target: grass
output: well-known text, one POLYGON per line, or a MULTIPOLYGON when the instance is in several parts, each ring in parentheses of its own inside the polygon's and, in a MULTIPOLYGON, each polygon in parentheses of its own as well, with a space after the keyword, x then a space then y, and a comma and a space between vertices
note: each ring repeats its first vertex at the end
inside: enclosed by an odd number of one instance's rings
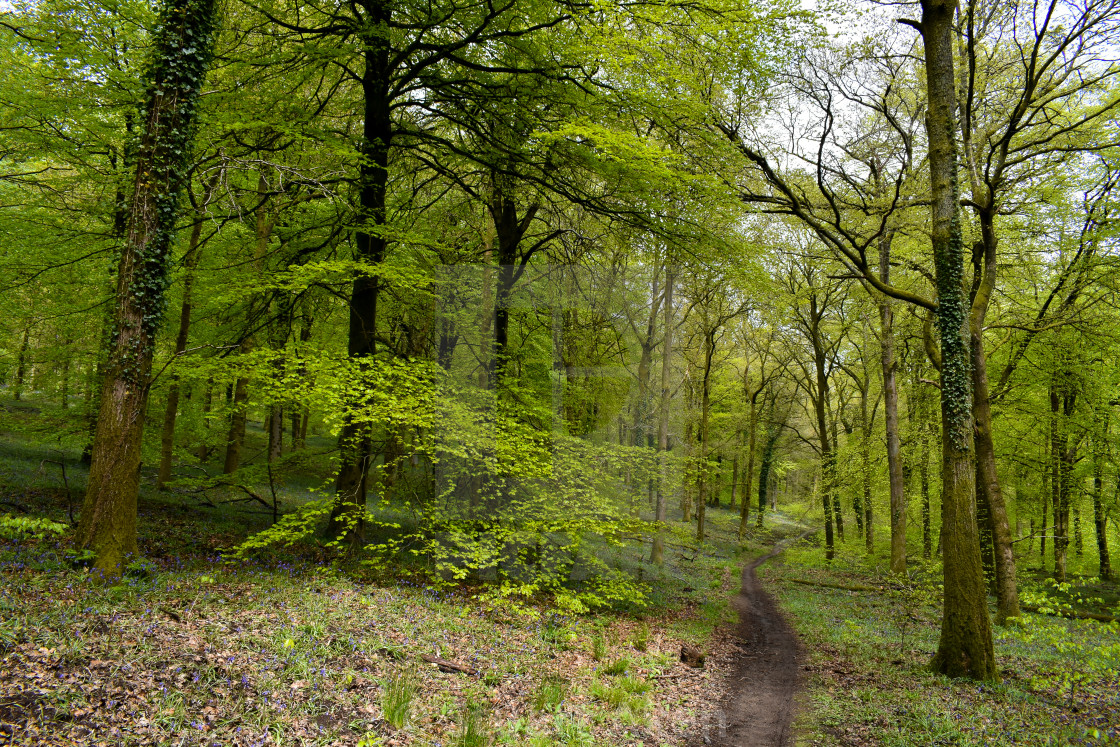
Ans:
POLYGON ((645 652, 648 648, 650 636, 650 630, 648 624, 643 621, 635 628, 630 637, 630 642, 634 649, 640 652, 645 652))
POLYGON ((928 665, 936 648, 940 625, 939 568, 918 564, 906 585, 868 571, 862 564, 840 560, 830 568, 822 568, 815 549, 794 550, 783 561, 760 569, 808 649, 808 691, 799 729, 806 745, 986 745, 1108 744, 1120 742, 1120 699, 1117 674, 1120 663, 1120 630, 1117 626, 1026 614, 1021 624, 995 629, 996 655, 1002 678, 998 684, 951 680, 929 672, 928 665), (852 586, 874 587, 877 591, 848 591, 790 582, 791 578, 852 586))
POLYGON ((567 683, 557 675, 546 675, 539 684, 533 702, 535 711, 555 711, 563 701, 567 691, 567 683))
POLYGON ((415 675, 411 672, 406 671, 392 676, 383 680, 381 684, 381 705, 384 719, 395 729, 403 729, 409 722, 411 717, 412 703, 419 689, 419 684, 415 675))

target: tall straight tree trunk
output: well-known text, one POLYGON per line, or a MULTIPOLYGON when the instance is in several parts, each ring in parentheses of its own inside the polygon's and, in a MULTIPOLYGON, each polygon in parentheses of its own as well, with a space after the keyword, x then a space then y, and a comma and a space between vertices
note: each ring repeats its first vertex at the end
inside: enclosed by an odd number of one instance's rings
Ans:
POLYGON ((675 277, 675 271, 666 254, 665 271, 665 285, 663 315, 663 345, 661 367, 661 388, 658 431, 658 447, 660 454, 660 472, 655 503, 655 520, 659 525, 655 530, 651 552, 651 563, 659 565, 663 563, 664 547, 664 539, 662 527, 667 517, 667 497, 669 482, 668 443, 669 431, 669 411, 672 393, 671 366, 673 346, 673 297, 675 277))
MULTIPOLYGON (((749 516, 751 496, 750 490, 754 480, 755 460, 758 420, 758 409, 757 398, 764 388, 760 386, 749 398, 749 412, 747 442, 747 465, 744 475, 744 482, 742 492, 742 502, 738 538, 741 542, 745 534, 749 516)), ((764 506, 760 505, 757 520, 761 527, 764 506)))
POLYGON ((820 318, 823 313, 817 309, 817 297, 813 294, 810 298, 810 319, 813 320, 810 332, 814 353, 814 360, 816 393, 813 402, 821 461, 821 498, 823 506, 825 523, 826 559, 830 561, 834 558, 834 512, 832 491, 834 486, 834 456, 829 432, 828 413, 829 385, 826 367, 826 355, 823 342, 820 338, 820 318))
MULTIPOLYGON (((226 441, 226 449, 223 470, 223 474, 230 474, 236 471, 240 465, 246 431, 249 394, 249 381, 247 377, 241 376, 236 379, 233 389, 231 401, 231 412, 226 441)), ((252 349, 250 340, 242 341, 239 351, 241 355, 245 355, 252 349)))
POLYGON ((714 354, 714 333, 705 334, 704 351, 704 368, 701 384, 701 418, 699 428, 700 452, 700 469, 698 477, 697 528, 697 540, 701 542, 705 539, 705 523, 709 484, 708 448, 710 409, 710 385, 712 362, 714 354))
MULTIPOLYGON (((357 260, 375 266, 384 260, 388 245, 384 228, 387 224, 386 204, 390 147, 395 134, 391 112, 391 73, 390 40, 386 29, 391 17, 391 4, 386 0, 363 0, 359 3, 366 17, 360 35, 364 45, 364 64, 361 82, 364 109, 358 185, 358 227, 354 234, 357 260)), ((372 460, 372 441, 369 425, 348 415, 345 419, 339 438, 340 464, 335 486, 336 497, 327 528, 327 537, 340 540, 352 550, 364 541, 368 475, 372 460)), ((351 289, 349 312, 348 355, 362 371, 375 357, 378 307, 381 286, 377 274, 360 273, 355 279, 351 289)), ((351 405, 357 409, 361 402, 351 405)))
POLYGON ((209 414, 212 408, 213 398, 213 381, 211 378, 207 383, 203 399, 202 410, 202 415, 203 435, 198 447, 197 455, 200 462, 205 463, 209 457, 210 449, 208 432, 210 428, 210 421, 209 414))
POLYGON ((997 601, 997 623, 1002 625, 1009 617, 1018 617, 1020 610, 1017 588, 1017 572, 1014 558, 1012 538, 1006 507, 997 473, 984 339, 984 323, 991 296, 995 288, 997 267, 996 240, 992 214, 985 210, 980 215, 983 255, 981 278, 973 298, 970 319, 970 353, 971 357, 974 407, 974 441, 976 453, 977 500, 987 513, 987 526, 980 529, 990 533, 995 577, 994 584, 997 601))
POLYGON ((268 421, 268 432, 269 436, 268 449, 268 462, 273 463, 278 462, 282 456, 283 430, 283 408, 278 404, 273 404, 270 409, 270 413, 268 421))
POLYGON ((863 526, 866 552, 871 555, 874 551, 874 535, 872 522, 873 516, 871 482, 871 456, 872 426, 868 410, 868 395, 865 387, 861 392, 860 414, 861 438, 860 448, 861 454, 861 478, 863 521, 861 522, 863 526))
POLYGON ((1099 429, 1099 435, 1094 439, 1093 462, 1093 520, 1098 553, 1099 566, 1098 575, 1101 579, 1107 581, 1111 580, 1112 576, 1107 535, 1107 516, 1103 507, 1103 481, 1104 443, 1108 437, 1109 423, 1107 415, 1101 418, 1102 424, 1099 429))
POLYGON ((61 379, 60 404, 65 411, 69 407, 71 383, 72 355, 71 351, 73 343, 73 339, 68 331, 63 341, 64 349, 64 356, 62 364, 61 379))
MULTIPOLYGON (((731 491, 729 501, 731 510, 735 509, 738 491, 739 467, 739 456, 738 453, 733 455, 731 482, 730 483, 731 491)), ((740 443, 741 446, 741 438, 740 443)))
POLYGON ((18 353, 16 372, 12 389, 13 393, 13 399, 17 401, 21 400, 26 377, 26 372, 29 353, 31 322, 29 318, 25 325, 18 353))
POLYGON ((956 99, 952 31, 956 0, 921 0, 922 18, 918 26, 924 42, 928 110, 926 115, 932 200, 932 240, 938 301, 937 316, 941 346, 941 395, 943 434, 942 473, 942 531, 944 590, 943 618, 938 648, 931 665, 934 671, 950 676, 992 680, 997 678, 990 618, 988 612, 977 528, 969 328, 963 285, 964 254, 959 211, 959 189, 957 180, 956 99))
MULTIPOLYGON (((907 560, 906 539, 906 521, 907 511, 902 461, 898 406, 897 367, 893 329, 893 305, 890 297, 882 296, 879 300, 881 358, 890 500, 891 544, 890 572, 897 574, 905 573, 907 560)), ((890 276, 890 257, 894 230, 885 232, 879 243, 879 270, 882 281, 888 284, 890 276)), ((872 540, 870 535, 867 540, 868 553, 872 552, 872 540)), ((868 523, 870 533, 870 519, 868 523)))
MULTIPOLYGON (((200 214, 191 232, 188 248, 184 260, 185 269, 183 295, 180 312, 179 326, 175 344, 175 356, 182 355, 186 349, 190 331, 192 304, 192 292, 194 277, 200 254, 198 247, 203 227, 200 214)), ((174 435, 180 395, 180 384, 177 374, 169 387, 161 435, 161 456, 157 480, 157 489, 162 490, 170 478, 174 447, 174 435)))
POLYGON ((922 510, 922 530, 923 558, 930 559, 932 552, 932 545, 931 522, 932 517, 930 495, 929 464, 930 451, 929 422, 923 421, 920 427, 919 479, 922 510))
MULTIPOLYGON (((775 447, 779 433, 777 428, 772 425, 768 428, 761 455, 759 475, 758 500, 757 527, 762 528, 764 514, 767 509, 767 503, 770 498, 770 490, 769 479, 773 464, 775 447)), ((771 400, 771 410, 774 404, 771 400)))
POLYGON ((119 576, 128 557, 137 553, 136 527, 142 436, 156 332, 161 322, 180 191, 191 148, 195 105, 212 49, 216 2, 212 0, 167 0, 160 8, 159 24, 150 49, 146 72, 146 93, 142 110, 143 134, 137 153, 136 176, 128 210, 128 224, 118 266, 112 333, 102 392, 87 487, 75 544, 96 553, 95 568, 107 577, 119 576))
MULTIPOLYGON (((1108 518, 1103 509, 1102 501, 1103 497, 1103 481, 1099 470, 1094 477, 1094 524, 1098 549, 1099 567, 1099 577, 1103 580, 1109 581, 1113 579, 1107 533, 1107 526, 1108 518)), ((1120 476, 1118 476, 1118 493, 1120 493, 1120 476)))
MULTIPOLYGON (((1040 534, 1040 567, 1045 571, 1048 521, 1051 492, 1051 483, 1055 460, 1051 457, 1052 445, 1047 443, 1044 452, 1042 476, 1043 480, 1041 499, 1042 524, 1040 534)), ((1051 434, 1055 423, 1050 422, 1051 434)))
POLYGON ((691 524, 692 518, 693 497, 692 492, 696 483, 697 472, 693 433, 695 427, 690 418, 686 424, 684 443, 686 457, 684 483, 681 495, 680 509, 682 515, 681 522, 691 524))

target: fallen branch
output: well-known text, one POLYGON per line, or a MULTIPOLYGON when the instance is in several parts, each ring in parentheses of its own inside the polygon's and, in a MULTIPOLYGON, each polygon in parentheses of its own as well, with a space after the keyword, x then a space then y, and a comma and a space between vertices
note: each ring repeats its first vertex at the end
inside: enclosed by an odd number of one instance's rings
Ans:
POLYGON ((1106 614, 1075 610, 1067 610, 1045 611, 1038 607, 1033 605, 1021 605, 1021 610, 1034 613, 1066 618, 1070 618, 1088 620, 1093 620, 1106 623, 1120 622, 1120 618, 1106 614))
POLYGON ((433 656, 424 654, 419 657, 423 660, 428 663, 436 665, 440 670, 446 673, 461 673, 470 676, 478 676, 479 672, 472 668, 457 664, 453 662, 433 656))
POLYGON ((812 586, 830 588, 848 591, 878 591, 882 589, 876 587, 853 585, 846 585, 806 580, 793 578, 782 579, 789 582, 812 586))

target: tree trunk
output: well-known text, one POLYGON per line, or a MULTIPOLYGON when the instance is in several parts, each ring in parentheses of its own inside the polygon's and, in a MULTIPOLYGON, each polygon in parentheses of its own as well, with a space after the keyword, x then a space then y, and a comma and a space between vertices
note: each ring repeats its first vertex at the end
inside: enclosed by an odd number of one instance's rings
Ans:
MULTIPOLYGON (((1111 581, 1113 576, 1111 567, 1107 533, 1107 516, 1104 512, 1102 502, 1103 482, 1099 464, 1094 477, 1094 524, 1098 549, 1099 565, 1099 576, 1102 580, 1111 581)), ((1120 476, 1118 476, 1118 493, 1120 493, 1120 476)))
POLYGON ((685 428, 684 446, 686 454, 684 484, 681 494, 680 508, 682 515, 681 522, 686 523, 692 523, 692 491, 696 481, 697 470, 693 436, 694 425, 690 417, 685 428))
POLYGON ((62 409, 67 410, 69 406, 71 382, 72 355, 71 350, 73 344, 73 340, 68 331, 63 341, 64 351, 64 355, 62 363, 60 395, 60 402, 62 409))
MULTIPOLYGON (((930 423, 923 418, 919 426, 920 432, 919 478, 922 508, 922 528, 923 558, 930 559, 932 550, 930 486, 929 473, 930 441, 930 423)), ((922 407, 923 415, 926 409, 922 407)))
MULTIPOLYGON (((187 251, 184 260, 185 270, 183 295, 180 312, 179 328, 176 339, 174 355, 181 355, 186 349, 190 330, 194 273, 198 263, 200 253, 198 247, 201 236, 202 227, 201 216, 196 216, 196 224, 192 229, 187 251)), ((174 435, 180 392, 179 378, 175 375, 169 387, 161 435, 161 455, 157 480, 157 489, 164 489, 166 482, 170 479, 174 446, 174 435)))
POLYGON ((1017 576, 1011 532, 1004 499, 997 474, 987 370, 987 362, 983 337, 986 314, 995 285, 997 264, 994 216, 988 211, 981 211, 980 218, 983 250, 982 277, 973 300, 970 318, 970 343, 975 421, 974 432, 976 459, 977 501, 987 515, 987 525, 981 524, 981 532, 990 534, 995 590, 997 601, 997 623, 1002 625, 1009 617, 1018 617, 1020 612, 1017 588, 1017 576))
MULTIPOLYGON (((883 296, 879 300, 881 356, 890 500, 891 545, 890 569, 893 574, 905 574, 907 560, 906 537, 906 524, 907 510, 903 472, 898 406, 898 393, 893 325, 893 305, 889 297, 883 296)), ((879 243, 879 267, 881 280, 888 284, 890 276, 890 257, 894 231, 885 232, 879 243)), ((872 552, 872 540, 869 535, 867 542, 868 553, 872 552)), ((868 524, 870 533, 870 518, 868 524)))
POLYGON ((826 368, 826 352, 821 338, 820 321, 824 311, 818 308, 816 294, 810 296, 810 341, 813 345, 816 391, 813 401, 821 460, 821 498, 824 510, 826 551, 826 560, 831 561, 834 557, 834 529, 833 525, 834 513, 832 494, 834 483, 834 459, 829 432, 828 413, 829 384, 826 368))
POLYGON ((107 577, 119 577, 128 558, 137 552, 136 528, 142 436, 156 332, 161 321, 182 176, 191 150, 192 121, 198 94, 213 43, 214 0, 167 0, 160 10, 160 22, 150 50, 145 101, 142 109, 144 132, 138 149, 135 181, 128 212, 128 227, 118 266, 112 336, 102 391, 88 483, 75 543, 96 553, 95 569, 107 577))
MULTIPOLYGON (((747 465, 744 475, 744 482, 742 490, 740 520, 738 538, 742 542, 749 518, 751 495, 750 491, 754 477, 757 430, 757 392, 750 400, 747 446, 747 465)), ((761 524, 764 507, 760 505, 757 521, 761 524)))
POLYGON ((739 456, 737 452, 733 457, 731 482, 730 484, 731 488, 729 509, 734 510, 736 504, 738 488, 739 470, 739 456))
POLYGON ((273 404, 270 409, 268 428, 269 439, 268 448, 268 462, 273 463, 277 462, 282 458, 283 426, 283 412, 282 407, 278 404, 273 404))
POLYGON ((763 525, 763 517, 767 507, 767 503, 769 496, 769 479, 773 463, 775 447, 778 436, 778 429, 771 424, 768 428, 761 455, 759 477, 757 525, 760 529, 763 525))
MULTIPOLYGON (((391 111, 391 72, 390 39, 381 29, 389 25, 392 5, 385 0, 366 0, 360 4, 365 12, 364 65, 361 83, 364 109, 358 185, 358 227, 354 234, 357 260, 376 267, 384 260, 388 245, 387 234, 382 230, 387 224, 386 204, 390 148, 395 134, 391 111)), ((326 531, 329 538, 342 540, 352 550, 364 541, 367 480, 367 473, 372 461, 372 442, 368 425, 346 416, 339 438, 340 462, 335 488, 336 497, 326 531)), ((378 307, 381 286, 378 276, 362 273, 353 280, 349 305, 348 356, 361 366, 375 357, 378 307)))
POLYGON ((29 354, 29 344, 31 324, 30 318, 25 325, 18 354, 16 371, 12 389, 13 393, 13 399, 17 401, 21 400, 26 377, 26 371, 29 354))
POLYGON ((861 478, 863 519, 862 523, 864 534, 866 552, 870 555, 874 552, 873 512, 872 501, 871 476, 872 467, 871 461, 872 424, 869 417, 867 392, 865 388, 861 393, 861 478))
POLYGON ((666 522, 667 496, 669 481, 668 447, 669 425, 669 409, 672 395, 671 364, 673 337, 673 296, 675 277, 675 270, 671 265, 667 255, 665 266, 666 275, 663 314, 663 344, 661 370, 661 388, 658 433, 658 448, 660 452, 660 472, 655 503, 655 520, 659 525, 655 530, 651 552, 651 563, 659 565, 663 564, 664 546, 664 538, 661 526, 666 522))
MULTIPOLYGON (((249 399, 248 378, 241 376, 236 379, 233 391, 229 429, 227 433, 225 458, 223 468, 223 474, 231 474, 239 468, 246 431, 248 399, 249 399)), ((247 340, 242 342, 239 351, 240 355, 246 355, 251 349, 251 342, 247 340)))
MULTIPOLYGON (((1042 518, 1040 536, 1040 567, 1045 571, 1046 563, 1046 550, 1050 500, 1052 493, 1051 483, 1053 479, 1052 475, 1056 462, 1052 456, 1052 444, 1048 444, 1044 450, 1045 457, 1042 461, 1044 467, 1043 471, 1042 504, 1041 508, 1042 518)), ((1053 433, 1054 423, 1051 418, 1051 434, 1053 433)))
POLYGON ((703 542, 705 538, 705 522, 708 499, 707 493, 709 482, 708 447, 710 411, 710 385, 712 362, 714 354, 714 331, 708 330, 705 335, 704 348, 704 368, 701 385, 701 418, 699 431, 700 449, 700 469, 698 477, 697 528, 697 540, 703 542))
POLYGON ((956 101, 952 30, 956 0, 921 0, 922 19, 919 25, 924 44, 928 109, 926 118, 932 200, 932 240, 938 301, 937 315, 941 341, 941 394, 943 437, 942 470, 942 526, 944 598, 942 625, 938 649, 931 664, 934 671, 953 677, 965 676, 983 680, 997 679, 993 642, 982 569, 976 519, 973 418, 968 316, 966 312, 963 283, 963 255, 957 176, 956 101))
POLYGON ((202 421, 204 433, 198 448, 198 458, 201 463, 205 464, 209 456, 210 450, 208 432, 210 428, 210 421, 209 414, 212 408, 213 396, 213 381, 212 379, 207 382, 202 408, 202 421))

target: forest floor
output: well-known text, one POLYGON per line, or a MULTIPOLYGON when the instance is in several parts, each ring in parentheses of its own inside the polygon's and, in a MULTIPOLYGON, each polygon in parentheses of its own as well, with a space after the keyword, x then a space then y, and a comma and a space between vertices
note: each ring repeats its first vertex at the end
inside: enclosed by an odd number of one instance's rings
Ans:
MULTIPOLYGON (((269 524, 272 513, 253 503, 226 503, 220 489, 158 493, 146 486, 140 501, 140 543, 148 567, 114 585, 95 584, 69 561, 67 539, 0 537, 0 745, 405 745, 420 747, 481 747, 485 745, 845 745, 1120 745, 1120 625, 1034 614, 995 631, 1000 684, 952 681, 928 672, 940 624, 940 566, 915 559, 905 580, 887 576, 883 552, 868 558, 853 540, 826 566, 816 534, 767 557, 766 550, 801 534, 810 507, 793 505, 767 515, 767 530, 752 534, 745 550, 736 540, 737 515, 725 509, 709 510, 710 545, 690 547, 683 528, 662 569, 650 569, 643 545, 609 549, 611 563, 644 578, 651 590, 648 607, 563 615, 542 600, 502 601, 480 586, 435 584, 414 569, 387 574, 335 570, 309 550, 242 563, 223 563, 221 551, 269 524), (680 662, 682 643, 707 653, 703 669, 680 662)), ((22 420, 6 417, 0 431, 0 513, 69 522, 84 479, 73 443, 84 435, 75 427, 70 444, 57 437, 66 421, 27 411, 22 420)), ((1031 605, 1058 611, 1066 603, 1095 613, 1117 614, 1117 586, 1081 576, 1062 587, 1022 562, 1021 595, 1031 605)), ((291 510, 303 489, 294 481, 280 489, 282 510, 291 510)))
MULTIPOLYGON (((335 570, 317 560, 315 549, 236 563, 223 562, 221 552, 271 520, 251 504, 223 504, 219 494, 158 493, 145 486, 140 501, 140 544, 146 567, 112 585, 97 584, 73 564, 67 538, 0 536, 0 745, 407 745, 421 747, 480 747, 484 745, 663 745, 710 742, 722 693, 738 653, 731 602, 738 576, 737 514, 723 509, 709 511, 713 545, 702 549, 671 543, 663 571, 642 562, 649 547, 617 548, 615 562, 642 569, 652 591, 648 606, 578 615, 562 615, 543 599, 514 601, 496 598, 483 586, 437 584, 407 568, 393 574, 335 570), (679 661, 685 643, 707 654, 702 669, 679 661)), ((72 447, 39 445, 24 432, 0 437, 0 512, 68 523, 85 478, 72 447)), ((757 548, 800 530, 797 524, 775 515, 774 531, 765 530, 751 542, 757 548)))
MULTIPOLYGON (((966 746, 1120 744, 1120 625, 1027 613, 1016 623, 994 628, 999 683, 982 683, 944 678, 929 671, 940 628, 940 566, 913 559, 907 579, 888 577, 885 567, 872 567, 856 548, 843 548, 837 560, 827 567, 811 542, 798 544, 759 568, 759 574, 799 636, 806 655, 801 671, 805 685, 795 720, 796 744, 833 747, 957 745, 966 746)), ((1081 597, 1078 608, 1095 609, 1117 589, 1092 578, 1072 579, 1072 585, 1059 589, 1039 579, 1041 573, 1023 573, 1020 579, 1023 602, 1059 611, 1066 599, 1081 597)))

